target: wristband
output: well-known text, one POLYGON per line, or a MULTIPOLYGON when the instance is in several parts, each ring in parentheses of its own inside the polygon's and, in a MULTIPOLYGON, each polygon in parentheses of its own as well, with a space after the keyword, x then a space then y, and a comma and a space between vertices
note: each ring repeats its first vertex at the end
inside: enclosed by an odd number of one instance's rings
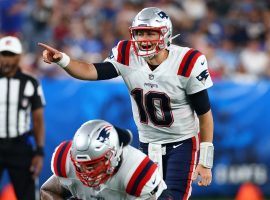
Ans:
POLYGON ((44 156, 44 148, 40 146, 37 146, 35 150, 35 155, 44 156))
POLYGON ((201 143, 200 144, 200 153, 199 164, 200 164, 206 168, 207 168, 211 169, 213 165, 214 152, 214 148, 213 143, 209 142, 203 142, 201 143))
POLYGON ((62 56, 61 60, 55 63, 58 65, 63 68, 66 68, 70 62, 70 57, 66 54, 61 52, 62 56))

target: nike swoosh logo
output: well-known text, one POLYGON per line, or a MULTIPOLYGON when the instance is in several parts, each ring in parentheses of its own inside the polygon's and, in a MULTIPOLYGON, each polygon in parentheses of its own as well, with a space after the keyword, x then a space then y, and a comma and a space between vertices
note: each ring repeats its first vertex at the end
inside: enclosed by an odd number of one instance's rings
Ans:
POLYGON ((156 176, 153 182, 152 180, 152 184, 155 184, 156 180, 156 176))
POLYGON ((184 143, 181 143, 177 145, 173 145, 173 148, 176 148, 182 145, 184 143))
POLYGON ((201 65, 204 65, 205 61, 205 59, 202 63, 201 61, 201 65))

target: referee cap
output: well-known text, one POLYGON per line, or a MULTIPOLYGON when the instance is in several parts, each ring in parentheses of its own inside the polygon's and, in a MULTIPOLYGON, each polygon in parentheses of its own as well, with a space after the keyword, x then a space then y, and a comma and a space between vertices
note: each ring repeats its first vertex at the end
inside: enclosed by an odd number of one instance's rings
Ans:
POLYGON ((6 51, 11 52, 15 54, 21 54, 22 52, 22 45, 20 41, 17 37, 9 36, 5 36, 7 37, 2 37, 0 40, 0 52, 6 51))

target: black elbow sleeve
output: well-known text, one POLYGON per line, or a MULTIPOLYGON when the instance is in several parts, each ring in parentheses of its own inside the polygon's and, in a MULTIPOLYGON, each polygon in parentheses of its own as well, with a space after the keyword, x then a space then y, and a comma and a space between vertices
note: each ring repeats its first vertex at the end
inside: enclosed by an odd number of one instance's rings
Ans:
POLYGON ((117 70, 115 68, 112 63, 108 62, 103 62, 105 63, 93 63, 94 67, 95 66, 97 73, 98 77, 97 80, 105 80, 114 78, 118 76, 117 70))
POLYGON ((194 109, 197 115, 202 115, 208 112, 210 109, 211 108, 209 99, 207 90, 203 90, 199 92, 194 94, 188 95, 191 104, 193 109, 194 109))

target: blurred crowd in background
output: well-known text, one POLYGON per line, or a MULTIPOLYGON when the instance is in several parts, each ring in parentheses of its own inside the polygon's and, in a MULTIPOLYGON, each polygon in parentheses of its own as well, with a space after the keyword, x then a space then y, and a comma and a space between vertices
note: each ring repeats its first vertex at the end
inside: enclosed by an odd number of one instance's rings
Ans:
POLYGON ((64 71, 54 66, 45 64, 41 59, 41 48, 37 47, 37 42, 44 42, 65 52, 75 58, 82 59, 92 62, 99 62, 106 58, 110 53, 111 48, 116 45, 119 40, 130 38, 128 27, 131 25, 133 18, 139 10, 145 7, 154 6, 162 9, 172 18, 174 35, 181 33, 180 37, 175 38, 173 43, 183 46, 188 46, 199 50, 206 55, 213 79, 230 79, 250 81, 270 78, 270 0, 240 0, 236 1, 226 0, 141 0, 0 0, 0 37, 6 35, 16 35, 22 40, 25 48, 25 53, 21 66, 27 71, 40 77, 45 76, 53 78, 65 77, 64 71))

